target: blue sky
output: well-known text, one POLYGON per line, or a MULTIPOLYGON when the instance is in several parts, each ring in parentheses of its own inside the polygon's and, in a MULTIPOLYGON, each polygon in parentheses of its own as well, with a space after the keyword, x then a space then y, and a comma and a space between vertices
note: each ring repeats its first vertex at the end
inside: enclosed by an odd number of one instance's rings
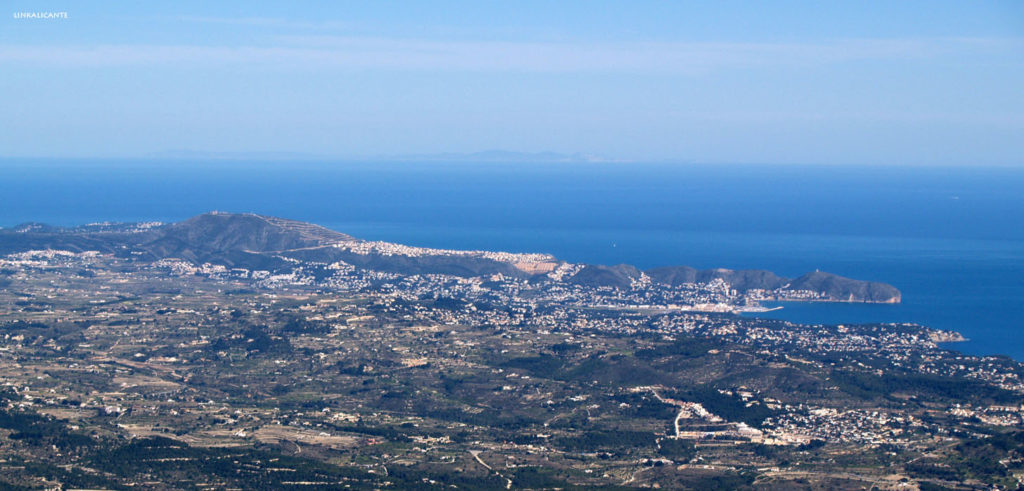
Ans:
POLYGON ((501 149, 529 152, 583 153, 624 160, 916 165, 1024 165, 1024 2, 826 2, 526 2, 364 2, 6 2, 0 26, 0 155, 11 157, 137 157, 165 151, 296 153, 329 159, 501 149), (67 20, 15 19, 14 12, 68 12, 67 20))

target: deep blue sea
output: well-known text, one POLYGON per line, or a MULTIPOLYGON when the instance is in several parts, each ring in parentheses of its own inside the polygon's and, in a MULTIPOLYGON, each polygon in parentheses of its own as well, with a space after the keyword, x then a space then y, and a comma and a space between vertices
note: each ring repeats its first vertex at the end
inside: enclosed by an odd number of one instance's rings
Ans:
POLYGON ((211 210, 262 213, 313 222, 363 238, 434 247, 552 253, 565 260, 606 264, 629 263, 642 267, 683 264, 699 267, 760 268, 791 277, 817 269, 850 277, 891 283, 903 291, 902 305, 787 303, 782 310, 760 315, 811 323, 908 321, 960 332, 971 340, 949 347, 977 355, 1005 354, 1024 361, 1024 168, 647 164, 350 163, 0 160, 0 227, 31 221, 70 225, 101 221, 173 221, 211 210))

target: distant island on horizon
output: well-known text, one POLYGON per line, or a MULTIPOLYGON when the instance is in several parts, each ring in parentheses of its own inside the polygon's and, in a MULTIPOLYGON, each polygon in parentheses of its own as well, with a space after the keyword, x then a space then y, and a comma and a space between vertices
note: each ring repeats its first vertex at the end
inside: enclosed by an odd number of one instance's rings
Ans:
MULTIPOLYGON (((630 163, 644 161, 635 159, 620 159, 584 152, 564 153, 549 151, 531 152, 496 149, 492 149, 472 152, 445 152, 378 155, 360 155, 339 156, 287 151, 213 151, 177 149, 152 152, 141 157, 157 159, 205 159, 231 161, 240 160, 338 161, 399 162, 467 162, 490 163, 630 163)), ((689 162, 688 160, 668 159, 668 161, 689 162)), ((654 159, 660 161, 665 159, 654 159)))

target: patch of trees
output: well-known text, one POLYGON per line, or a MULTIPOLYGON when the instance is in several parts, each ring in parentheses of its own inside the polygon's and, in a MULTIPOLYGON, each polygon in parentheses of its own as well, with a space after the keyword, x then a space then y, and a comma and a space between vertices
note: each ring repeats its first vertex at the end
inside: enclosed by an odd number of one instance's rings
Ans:
POLYGON ((197 448, 172 439, 160 437, 136 439, 111 449, 95 453, 89 460, 93 467, 120 476, 148 475, 160 480, 179 482, 200 477, 204 480, 217 480, 231 485, 223 487, 242 487, 248 489, 286 489, 288 481, 341 482, 352 482, 356 487, 378 481, 378 477, 360 469, 336 466, 318 461, 248 448, 197 448), (291 469, 287 472, 271 471, 270 467, 291 469))
POLYGON ((20 441, 30 445, 52 445, 62 450, 78 450, 95 445, 95 441, 87 435, 71 431, 65 424, 48 417, 41 416, 35 413, 19 411, 0 410, 0 428, 12 430, 9 439, 20 441))
POLYGON ((552 489, 559 488, 563 489, 572 487, 570 484, 554 476, 554 472, 550 469, 538 467, 519 467, 514 470, 511 479, 515 488, 520 489, 552 489))
POLYGON ((50 326, 41 322, 18 320, 4 323, 0 326, 3 330, 12 331, 17 331, 33 329, 41 329, 46 330, 50 328, 50 326))
POLYGON ((74 467, 66 468, 43 462, 24 462, 25 472, 30 475, 42 477, 50 481, 55 481, 61 483, 62 487, 66 489, 72 488, 89 489, 131 489, 130 487, 121 485, 105 477, 86 473, 74 467))
POLYGON ((985 438, 975 438, 960 443, 952 449, 954 453, 944 460, 917 461, 906 464, 906 471, 913 477, 929 479, 937 479, 962 482, 969 479, 978 479, 990 484, 1012 485, 1012 478, 1008 469, 999 461, 1024 456, 1024 431, 1002 433, 996 432, 985 438))
POLYGON ((311 321, 296 317, 292 317, 283 324, 280 329, 281 333, 294 334, 324 334, 331 331, 331 327, 327 323, 316 321, 311 321))
POLYGON ((561 437, 553 440, 555 446, 567 451, 584 452, 592 452, 598 450, 627 450, 645 447, 651 447, 655 445, 655 436, 652 432, 629 431, 586 431, 578 435, 561 437))
POLYGON ((660 358, 669 356, 690 358, 704 356, 712 349, 722 349, 722 342, 714 340, 697 338, 688 338, 678 340, 670 344, 665 344, 651 348, 642 350, 638 350, 635 354, 637 358, 648 360, 660 358))
POLYGON ((579 344, 566 342, 561 342, 551 346, 551 350, 557 355, 564 355, 579 352, 583 347, 579 344))
POLYGON ((775 415, 776 411, 770 409, 762 404, 749 404, 737 395, 724 394, 711 386, 705 385, 695 387, 679 389, 670 392, 667 396, 676 399, 693 402, 699 402, 710 412, 732 422, 743 422, 755 427, 760 425, 767 418, 775 415))
POLYGON ((678 462, 687 462, 696 456, 697 452, 696 448, 693 442, 684 440, 670 439, 667 438, 662 440, 660 444, 661 448, 657 451, 660 455, 678 462))
POLYGON ((747 473, 728 473, 702 477, 681 483, 689 488, 705 490, 730 490, 749 487, 754 482, 755 476, 747 473))
POLYGON ((661 402, 656 399, 649 393, 626 393, 615 395, 612 399, 617 402, 628 404, 628 407, 620 407, 619 411, 625 416, 631 418, 645 418, 661 420, 671 422, 675 417, 678 412, 678 407, 661 402))
POLYGON ((575 380, 581 382, 590 382, 595 380, 601 383, 617 385, 649 385, 674 382, 670 376, 653 368, 632 356, 614 354, 604 357, 596 355, 589 356, 576 366, 564 372, 561 377, 566 380, 575 380))
POLYGON ((887 398, 894 393, 909 393, 940 398, 974 402, 983 401, 991 401, 1003 403, 1012 403, 1020 399, 1014 393, 977 381, 926 374, 886 374, 879 376, 872 373, 843 371, 833 371, 831 378, 841 390, 854 396, 867 399, 878 398, 887 398))
POLYGON ((519 369, 527 371, 534 375, 543 377, 552 378, 562 370, 565 362, 563 358, 548 354, 539 354, 541 355, 520 357, 510 359, 500 364, 504 368, 519 369))

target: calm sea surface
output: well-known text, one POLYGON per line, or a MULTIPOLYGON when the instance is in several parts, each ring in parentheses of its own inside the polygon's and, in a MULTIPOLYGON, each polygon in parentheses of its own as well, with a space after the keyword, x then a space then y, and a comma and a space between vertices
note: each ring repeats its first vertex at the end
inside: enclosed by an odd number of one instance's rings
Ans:
POLYGON ((828 166, 614 164, 270 163, 135 161, 52 161, 0 160, 0 227, 31 221, 70 225, 101 221, 173 221, 211 210, 263 213, 318 223, 359 237, 433 247, 552 253, 565 260, 608 264, 629 263, 642 267, 683 264, 699 267, 760 268, 791 276, 818 269, 856 278, 889 282, 903 291, 902 305, 820 304, 787 303, 782 310, 759 315, 810 323, 908 321, 961 332, 971 341, 950 346, 972 354, 1005 354, 1024 361, 1024 168, 933 168, 828 166))

